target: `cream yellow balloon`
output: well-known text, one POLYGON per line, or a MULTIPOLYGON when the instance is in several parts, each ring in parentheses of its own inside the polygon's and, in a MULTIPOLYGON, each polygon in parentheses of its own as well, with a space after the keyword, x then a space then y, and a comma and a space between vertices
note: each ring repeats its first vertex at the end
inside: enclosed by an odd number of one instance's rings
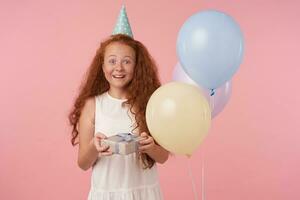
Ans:
POLYGON ((171 82, 160 87, 153 93, 148 102, 146 110, 146 119, 147 125, 151 134, 157 143, 172 153, 191 156, 192 154, 202 142, 207 134, 211 123, 211 113, 209 105, 207 101, 196 86, 184 83, 176 82, 171 82))

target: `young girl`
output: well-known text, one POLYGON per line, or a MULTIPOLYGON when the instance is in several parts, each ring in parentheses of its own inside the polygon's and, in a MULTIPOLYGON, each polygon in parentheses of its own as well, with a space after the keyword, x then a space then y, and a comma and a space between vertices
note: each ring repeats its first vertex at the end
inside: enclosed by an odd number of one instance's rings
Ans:
POLYGON ((147 127, 145 117, 146 105, 152 93, 160 86, 155 63, 150 55, 144 45, 130 37, 122 34, 118 34, 110 37, 105 41, 101 43, 100 47, 97 52, 89 69, 86 80, 84 81, 69 117, 72 127, 72 144, 77 145, 79 140, 78 164, 81 169, 86 170, 92 167, 91 187, 88 198, 90 200, 153 200, 162 199, 159 183, 159 178, 157 173, 156 162, 163 164, 168 158, 168 151, 157 144, 151 136, 147 127), (113 154, 110 150, 108 146, 101 146, 100 141, 110 136, 125 132, 130 132, 142 136, 143 139, 139 142, 140 147, 137 153, 126 155, 113 154))

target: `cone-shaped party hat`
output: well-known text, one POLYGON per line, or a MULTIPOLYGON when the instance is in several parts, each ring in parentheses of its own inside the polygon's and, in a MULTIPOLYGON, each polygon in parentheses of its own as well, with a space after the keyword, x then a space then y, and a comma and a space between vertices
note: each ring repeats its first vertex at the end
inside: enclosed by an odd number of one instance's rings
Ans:
POLYGON ((123 5, 120 11, 117 22, 115 26, 114 30, 112 34, 114 35, 119 34, 124 34, 129 36, 133 38, 133 36, 129 22, 126 11, 125 6, 126 5, 123 5))

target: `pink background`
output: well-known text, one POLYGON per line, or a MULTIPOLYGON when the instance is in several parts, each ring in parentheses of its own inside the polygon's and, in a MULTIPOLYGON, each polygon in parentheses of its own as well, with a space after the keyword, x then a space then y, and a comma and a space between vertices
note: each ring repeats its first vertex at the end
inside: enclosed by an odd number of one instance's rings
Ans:
MULTIPOLYGON (((245 57, 240 69, 233 79, 233 93, 229 103, 223 112, 214 121, 208 137, 191 159, 191 163, 198 193, 201 194, 201 167, 204 163, 204 184, 206 200, 246 200, 258 199, 263 200, 300 199, 299 185, 300 175, 300 145, 299 110, 300 94, 297 86, 300 82, 299 40, 300 31, 299 14, 300 2, 295 0, 254 0, 250 1, 232 0, 223 1, 219 0, 151 1, 139 1, 127 0, 126 3, 128 15, 135 38, 145 44, 158 63, 162 82, 165 83, 171 80, 171 72, 177 62, 176 51, 176 40, 178 31, 185 20, 191 15, 203 9, 212 8, 227 12, 239 22, 245 36, 245 57)), ((76 0, 52 1, 33 1, 0 0, 0 67, 1 114, 0 119, 0 199, 39 199, 43 200, 64 199, 86 199, 89 188, 90 171, 84 172, 77 167, 77 147, 73 148, 70 143, 70 129, 68 125, 67 116, 82 78, 101 40, 110 34, 115 24, 122 1, 97 0, 83 1, 76 0)), ((192 185, 188 174, 187 159, 175 156, 171 158, 165 165, 159 166, 162 189, 166 200, 193 199, 192 185)))

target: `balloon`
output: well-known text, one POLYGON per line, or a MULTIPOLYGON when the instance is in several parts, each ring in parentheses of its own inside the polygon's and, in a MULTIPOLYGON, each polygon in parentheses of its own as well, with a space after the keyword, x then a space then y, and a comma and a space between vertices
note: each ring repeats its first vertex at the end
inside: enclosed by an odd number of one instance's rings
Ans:
POLYGON ((176 47, 179 60, 187 74, 198 84, 209 89, 215 89, 222 85, 227 81, 231 79, 234 74, 238 69, 241 63, 243 55, 244 43, 242 33, 238 25, 233 18, 226 14, 218 11, 210 10, 199 12, 188 18, 181 28, 178 35, 176 47))
POLYGON ((173 81, 176 81, 191 84, 197 86, 201 92, 206 98, 209 103, 212 113, 212 118, 213 118, 219 114, 224 108, 228 102, 230 98, 232 89, 232 85, 231 80, 228 81, 224 84, 218 88, 214 90, 214 95, 211 95, 212 91, 201 86, 191 79, 182 68, 179 62, 177 64, 174 69, 173 74, 173 81))
POLYGON ((171 152, 183 155, 191 155, 201 143, 205 137, 209 129, 211 122, 211 113, 208 102, 205 98, 199 91, 197 87, 189 84, 177 82, 171 82, 160 87, 153 93, 148 102, 146 109, 146 119, 147 125, 152 136, 156 141, 160 145, 171 152))

